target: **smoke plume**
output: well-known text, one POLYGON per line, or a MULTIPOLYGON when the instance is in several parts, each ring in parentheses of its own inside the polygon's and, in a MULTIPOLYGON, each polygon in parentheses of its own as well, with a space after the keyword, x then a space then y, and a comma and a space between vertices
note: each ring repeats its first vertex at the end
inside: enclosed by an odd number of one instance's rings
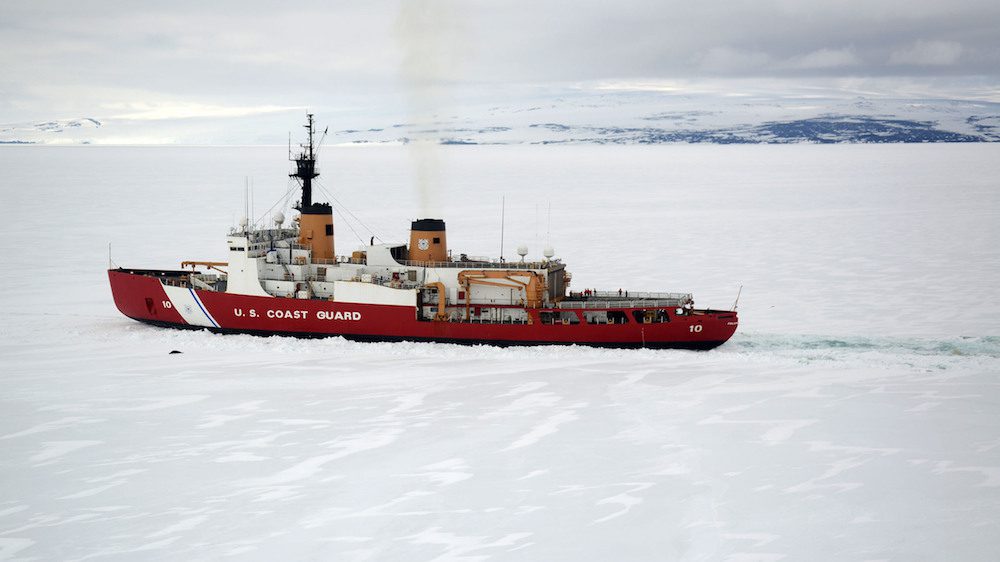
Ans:
POLYGON ((396 34, 402 51, 401 76, 407 98, 409 151, 414 170, 414 178, 419 196, 421 217, 439 217, 440 211, 436 185, 441 181, 440 130, 443 121, 449 117, 448 109, 451 105, 448 87, 455 77, 459 41, 455 0, 407 0, 402 3, 396 26, 396 34))

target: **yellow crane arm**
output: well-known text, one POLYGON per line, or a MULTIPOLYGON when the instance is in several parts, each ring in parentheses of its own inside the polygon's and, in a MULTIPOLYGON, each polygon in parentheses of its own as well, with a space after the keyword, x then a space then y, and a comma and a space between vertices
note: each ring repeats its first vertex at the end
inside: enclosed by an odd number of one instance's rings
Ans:
POLYGON ((446 292, 445 285, 440 282, 426 283, 426 285, 437 289, 438 293, 438 310, 434 318, 435 321, 445 321, 448 317, 445 311, 446 305, 446 292))
POLYGON ((524 288, 526 295, 526 305, 530 308, 538 308, 544 300, 545 286, 546 282, 544 276, 535 271, 513 270, 466 270, 459 272, 457 278, 458 282, 466 289, 466 321, 470 316, 470 284, 477 284, 509 288, 524 288), (487 279, 508 281, 517 285, 517 287, 495 281, 487 281, 487 279), (516 277, 528 277, 528 282, 522 281, 516 277))
POLYGON ((193 269, 199 265, 207 267, 213 269, 222 273, 228 273, 218 267, 221 266, 228 266, 228 262, 199 261, 183 261, 181 264, 181 268, 190 267, 193 269))

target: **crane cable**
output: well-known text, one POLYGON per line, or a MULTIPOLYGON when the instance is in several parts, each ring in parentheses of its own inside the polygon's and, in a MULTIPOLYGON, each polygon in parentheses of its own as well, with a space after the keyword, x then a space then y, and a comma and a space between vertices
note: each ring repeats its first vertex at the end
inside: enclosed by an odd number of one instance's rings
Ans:
MULTIPOLYGON (((350 215, 362 227, 370 234, 381 242, 385 242, 380 235, 371 228, 346 207, 343 203, 330 193, 321 182, 316 181, 316 185, 333 201, 340 207, 342 211, 350 215)), ((345 216, 342 216, 350 227, 350 225, 345 216)))
POLYGON ((285 209, 292 194, 294 189, 298 185, 289 180, 289 184, 284 195, 279 198, 271 207, 261 214, 259 218, 254 221, 254 226, 258 225, 262 220, 263 222, 265 216, 281 204, 281 210, 285 209))

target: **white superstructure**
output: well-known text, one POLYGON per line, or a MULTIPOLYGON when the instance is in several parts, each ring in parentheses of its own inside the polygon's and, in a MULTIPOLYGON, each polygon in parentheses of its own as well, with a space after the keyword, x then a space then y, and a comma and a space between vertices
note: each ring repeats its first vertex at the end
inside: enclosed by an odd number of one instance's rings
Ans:
POLYGON ((508 308, 502 316, 509 321, 528 319, 522 307, 551 306, 564 298, 569 278, 561 261, 548 259, 540 262, 504 262, 469 259, 434 261, 410 260, 406 243, 361 245, 351 256, 340 256, 334 259, 313 259, 311 247, 300 244, 301 232, 296 228, 278 228, 253 230, 240 226, 227 236, 228 258, 224 275, 206 274, 192 275, 192 281, 204 288, 236 294, 301 299, 319 299, 341 302, 420 307, 426 319, 453 320, 499 317, 494 307, 508 308))

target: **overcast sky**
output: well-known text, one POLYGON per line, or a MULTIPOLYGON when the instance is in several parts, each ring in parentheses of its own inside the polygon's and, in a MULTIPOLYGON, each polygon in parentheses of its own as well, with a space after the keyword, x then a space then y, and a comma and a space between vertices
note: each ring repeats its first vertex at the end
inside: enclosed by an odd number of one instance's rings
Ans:
POLYGON ((1000 3, 996 0, 819 0, 675 1, 409 0, 234 2, 173 0, 168 2, 97 0, 86 1, 2 0, 0 8, 0 123, 89 116, 101 119, 223 118, 309 107, 329 111, 374 111, 378 106, 420 108, 428 91, 448 91, 486 99, 539 88, 681 88, 721 90, 767 84, 775 90, 809 85, 886 96, 919 95, 1000 100, 1000 3))

